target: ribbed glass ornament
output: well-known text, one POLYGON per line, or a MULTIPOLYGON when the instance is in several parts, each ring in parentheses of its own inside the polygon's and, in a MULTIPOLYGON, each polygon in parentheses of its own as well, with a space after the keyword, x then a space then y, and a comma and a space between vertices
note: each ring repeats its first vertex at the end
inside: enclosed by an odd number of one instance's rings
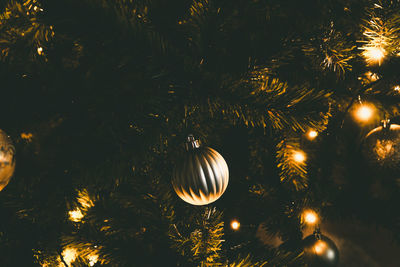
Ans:
POLYGON ((212 203, 222 196, 227 187, 229 179, 229 172, 228 167, 223 157, 218 152, 211 148, 207 147, 200 147, 197 140, 194 140, 193 136, 188 137, 187 151, 184 158, 178 162, 173 173, 172 184, 175 191, 182 200, 193 205, 206 205, 212 203))

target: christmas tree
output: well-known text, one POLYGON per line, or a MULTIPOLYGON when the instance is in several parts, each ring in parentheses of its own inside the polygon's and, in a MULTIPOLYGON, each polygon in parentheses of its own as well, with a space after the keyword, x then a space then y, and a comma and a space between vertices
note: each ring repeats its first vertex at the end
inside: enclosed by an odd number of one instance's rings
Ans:
POLYGON ((269 266, 397 266, 400 247, 399 183, 400 179, 400 0, 376 0, 252 0, 247 1, 207 0, 144 1, 124 0, 7 0, 0 3, 0 64, 2 109, 0 139, 0 266, 142 266, 224 266, 228 267, 269 266), (193 179, 204 179, 213 186, 200 184, 193 179), (189 161, 200 162, 198 166, 186 167, 189 161))

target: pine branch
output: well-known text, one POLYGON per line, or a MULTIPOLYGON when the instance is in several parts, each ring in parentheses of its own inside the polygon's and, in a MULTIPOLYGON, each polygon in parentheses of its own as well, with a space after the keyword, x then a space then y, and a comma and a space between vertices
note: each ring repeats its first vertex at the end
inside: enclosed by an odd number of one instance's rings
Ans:
POLYGON ((281 170, 280 174, 281 182, 289 182, 293 184, 297 191, 306 188, 308 180, 307 177, 307 165, 305 160, 305 155, 303 153, 300 149, 300 144, 299 139, 295 138, 287 138, 279 142, 277 146, 277 156, 278 166, 281 170), (304 157, 304 158, 298 159, 295 156, 304 157))
POLYGON ((261 267, 266 266, 267 262, 262 262, 264 263, 258 262, 253 262, 250 255, 245 256, 247 257, 241 258, 239 257, 235 262, 224 265, 224 267, 261 267))
POLYGON ((46 25, 40 18, 43 11, 39 2, 35 0, 18 1, 12 0, 5 8, 5 9, 0 15, 0 61, 7 61, 21 64, 27 58, 33 60, 38 59, 47 53, 46 49, 49 45, 55 34, 53 27, 50 25, 46 25))
POLYGON ((202 266, 221 266, 221 257, 220 252, 223 240, 223 228, 222 213, 217 211, 215 208, 207 208, 202 209, 202 213, 197 213, 191 222, 192 224, 182 225, 182 223, 174 224, 173 225, 170 230, 170 237, 173 242, 173 247, 183 256, 188 257, 188 261, 196 263, 202 266))

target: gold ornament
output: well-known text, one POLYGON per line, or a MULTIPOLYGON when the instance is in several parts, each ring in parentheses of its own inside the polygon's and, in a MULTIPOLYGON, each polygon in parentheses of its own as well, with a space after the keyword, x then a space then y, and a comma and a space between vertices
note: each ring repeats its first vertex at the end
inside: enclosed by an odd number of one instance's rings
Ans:
POLYGON ((6 187, 10 180, 14 172, 15 168, 15 147, 14 147, 10 138, 4 131, 0 130, 0 191, 2 190, 6 187))
POLYGON ((175 168, 173 173, 172 184, 174 189, 178 196, 186 202, 195 205, 206 205, 212 203, 222 196, 227 187, 229 179, 229 172, 228 167, 223 157, 218 152, 211 148, 207 147, 200 147, 198 140, 194 140, 194 136, 190 135, 186 144, 186 150, 185 157, 179 161, 175 168))
POLYGON ((374 129, 367 134, 363 146, 363 152, 364 156, 371 164, 375 166, 380 167, 387 169, 396 170, 400 168, 400 125, 394 124, 389 124, 389 121, 384 121, 382 126, 380 126, 374 129))

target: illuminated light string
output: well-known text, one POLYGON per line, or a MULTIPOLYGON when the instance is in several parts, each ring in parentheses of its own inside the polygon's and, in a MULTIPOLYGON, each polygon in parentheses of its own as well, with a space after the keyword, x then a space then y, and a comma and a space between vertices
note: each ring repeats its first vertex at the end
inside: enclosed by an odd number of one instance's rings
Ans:
POLYGON ((69 211, 69 217, 71 221, 76 222, 80 222, 83 218, 84 216, 82 212, 79 208, 74 209, 76 210, 69 211))
POLYGON ((313 140, 318 136, 318 132, 312 129, 311 129, 307 132, 307 136, 309 140, 313 140))
POLYGON ((78 207, 68 212, 69 215, 69 219, 74 222, 81 222, 84 217, 86 211, 92 207, 94 206, 94 202, 91 198, 87 190, 83 189, 84 190, 79 191, 77 200, 79 203, 81 207, 80 208, 78 207))
POLYGON ((93 266, 97 263, 99 256, 95 254, 90 254, 90 256, 89 254, 87 258, 89 261, 89 265, 92 266, 93 266))
POLYGON ((232 219, 230 223, 230 228, 235 231, 237 231, 241 229, 242 227, 245 228, 253 228, 257 227, 257 225, 251 224, 247 224, 243 225, 236 219, 232 219))
POLYGON ((67 247, 69 248, 65 248, 62 253, 63 260, 68 264, 66 265, 71 265, 71 263, 75 261, 78 256, 78 251, 74 248, 67 247))
POLYGON ((317 223, 319 219, 317 213, 314 211, 310 209, 306 209, 308 210, 304 210, 302 214, 302 222, 303 220, 306 224, 313 225, 317 223))
POLYGON ((375 112, 375 108, 373 105, 369 104, 359 104, 354 111, 354 113, 353 114, 356 119, 361 122, 366 122, 370 121, 373 117, 375 112))
POLYGON ((379 78, 379 76, 375 73, 371 73, 373 72, 369 71, 364 74, 364 75, 369 82, 373 82, 378 80, 379 78))
POLYGON ((362 53, 362 54, 366 60, 369 65, 377 65, 375 64, 381 65, 381 64, 386 56, 387 54, 386 50, 383 47, 379 46, 367 46, 362 48, 364 50, 362 53))
POLYGON ((232 220, 230 226, 231 224, 231 228, 236 231, 240 229, 240 222, 235 219, 236 220, 232 220))
POLYGON ((384 25, 379 18, 373 18, 369 21, 369 25, 363 34, 369 41, 363 41, 366 43, 362 47, 358 48, 362 50, 362 54, 366 61, 368 65, 381 65, 384 59, 388 54, 387 47, 390 46, 391 40, 390 41, 391 30, 384 25))
POLYGON ((306 159, 306 154, 302 151, 298 150, 294 150, 296 151, 293 151, 292 157, 295 162, 300 163, 304 163, 306 159))
MULTIPOLYGON (((59 256, 58 261, 58 266, 61 267, 65 267, 65 263, 68 266, 72 266, 72 263, 76 261, 80 254, 84 255, 88 255, 85 257, 88 262, 89 266, 93 266, 97 263, 99 259, 99 255, 98 255, 94 252, 87 253, 87 251, 81 251, 81 253, 76 249, 72 247, 65 247, 61 254, 62 258, 62 260, 59 256)), ((50 265, 48 263, 44 263, 43 265, 42 263, 42 267, 46 267, 50 265)))

